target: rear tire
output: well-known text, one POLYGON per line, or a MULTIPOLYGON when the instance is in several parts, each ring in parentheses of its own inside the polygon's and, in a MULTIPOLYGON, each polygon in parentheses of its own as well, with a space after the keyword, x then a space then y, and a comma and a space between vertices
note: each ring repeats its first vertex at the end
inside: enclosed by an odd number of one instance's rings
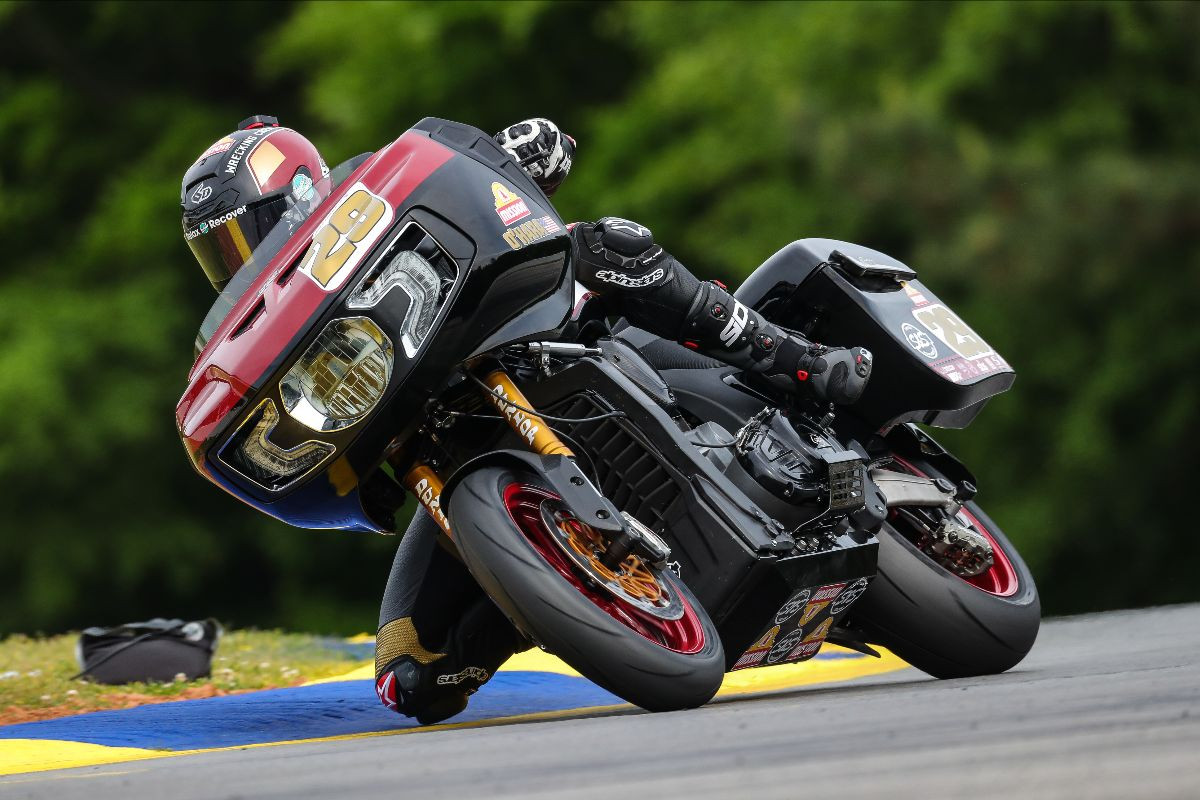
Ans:
MULTIPOLYGON (((979 522, 1009 563, 1016 588, 1007 596, 984 590, 952 573, 924 554, 894 526, 886 522, 879 534, 879 573, 864 596, 854 605, 852 624, 866 634, 868 641, 883 645, 913 666, 937 678, 948 679, 1002 673, 1019 663, 1032 648, 1040 626, 1040 601, 1033 576, 1015 548, 998 526, 972 501, 965 508, 979 522)), ((926 464, 920 464, 917 470, 935 477, 937 472, 926 464)))
POLYGON ((685 603, 685 621, 693 633, 685 652, 669 649, 670 638, 654 642, 601 608, 612 596, 575 575, 574 582, 548 560, 506 506, 507 491, 516 484, 557 497, 544 482, 529 472, 487 466, 465 477, 450 498, 449 513, 454 539, 468 568, 486 592, 516 626, 595 683, 630 702, 653 712, 697 707, 710 700, 720 686, 724 672, 724 654, 716 628, 688 588, 668 571, 654 571, 654 576, 685 603), (600 603, 588 596, 588 590, 600 597, 600 603))

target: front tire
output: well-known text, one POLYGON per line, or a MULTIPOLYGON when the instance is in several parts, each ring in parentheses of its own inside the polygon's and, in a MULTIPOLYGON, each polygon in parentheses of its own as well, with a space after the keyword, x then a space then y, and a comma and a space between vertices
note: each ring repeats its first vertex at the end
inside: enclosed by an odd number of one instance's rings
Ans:
POLYGON ((660 588, 682 602, 683 614, 678 621, 659 620, 593 583, 560 550, 538 512, 542 503, 555 503, 564 508, 561 498, 533 473, 500 467, 485 467, 464 478, 449 500, 449 515, 455 542, 474 578, 516 626, 598 685, 647 710, 664 711, 698 707, 713 697, 723 680, 724 654, 716 628, 688 588, 669 571, 649 570, 660 588))
MULTIPOLYGON (((1032 648, 1040 626, 1040 600, 1031 572, 1007 537, 976 503, 968 502, 963 516, 991 539, 998 567, 978 579, 964 579, 950 572, 918 549, 904 532, 904 522, 894 517, 880 530, 878 576, 854 607, 852 624, 866 634, 867 640, 884 646, 915 667, 935 677, 945 679, 1002 673, 1019 663, 1032 648)), ((937 472, 928 464, 910 464, 896 460, 910 473, 937 477, 937 472)))

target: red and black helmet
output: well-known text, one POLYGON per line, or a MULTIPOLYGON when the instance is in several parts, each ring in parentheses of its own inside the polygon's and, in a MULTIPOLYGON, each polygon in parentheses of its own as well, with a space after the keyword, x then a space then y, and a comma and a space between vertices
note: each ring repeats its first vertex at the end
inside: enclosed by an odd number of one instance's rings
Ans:
POLYGON ((219 291, 223 288, 293 203, 292 196, 305 199, 315 183, 329 172, 313 143, 292 129, 281 127, 275 117, 256 115, 242 122, 236 131, 218 140, 205 150, 185 174, 181 191, 182 222, 185 239, 213 286, 219 291))

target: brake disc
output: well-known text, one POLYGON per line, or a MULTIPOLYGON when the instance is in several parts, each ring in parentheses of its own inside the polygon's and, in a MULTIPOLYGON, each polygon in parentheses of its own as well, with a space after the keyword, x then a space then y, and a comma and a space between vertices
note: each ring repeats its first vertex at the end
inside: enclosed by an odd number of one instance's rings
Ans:
POLYGON ((547 501, 541 504, 541 515, 544 524, 571 563, 591 582, 622 602, 659 619, 672 620, 681 618, 684 612, 683 605, 676 593, 637 555, 629 555, 614 569, 607 568, 600 560, 608 545, 601 535, 581 521, 560 504, 547 501))

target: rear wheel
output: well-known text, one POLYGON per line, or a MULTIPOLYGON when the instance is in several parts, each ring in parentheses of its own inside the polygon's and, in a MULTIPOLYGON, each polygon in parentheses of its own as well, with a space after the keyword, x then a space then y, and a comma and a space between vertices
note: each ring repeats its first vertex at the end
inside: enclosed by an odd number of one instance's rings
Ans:
MULTIPOLYGON (((865 633, 869 641, 881 644, 914 666, 940 679, 1000 673, 1018 664, 1031 649, 1040 626, 1040 599, 1031 573, 1012 543, 976 503, 968 502, 956 521, 987 539, 993 550, 993 564, 979 575, 962 578, 928 556, 918 546, 927 533, 920 510, 895 509, 879 533, 879 571, 869 590, 854 606, 853 625, 865 633)), ((930 465, 896 460, 891 469, 929 477, 940 477, 930 465)))
POLYGON ((467 476, 451 496, 449 514, 456 543, 470 571, 493 600, 518 627, 591 680, 627 700, 651 711, 673 710, 700 706, 714 695, 724 676, 724 653, 713 623, 686 586, 668 571, 653 568, 633 554, 611 568, 601 562, 605 540, 572 512, 561 498, 532 473, 487 466, 467 476))

